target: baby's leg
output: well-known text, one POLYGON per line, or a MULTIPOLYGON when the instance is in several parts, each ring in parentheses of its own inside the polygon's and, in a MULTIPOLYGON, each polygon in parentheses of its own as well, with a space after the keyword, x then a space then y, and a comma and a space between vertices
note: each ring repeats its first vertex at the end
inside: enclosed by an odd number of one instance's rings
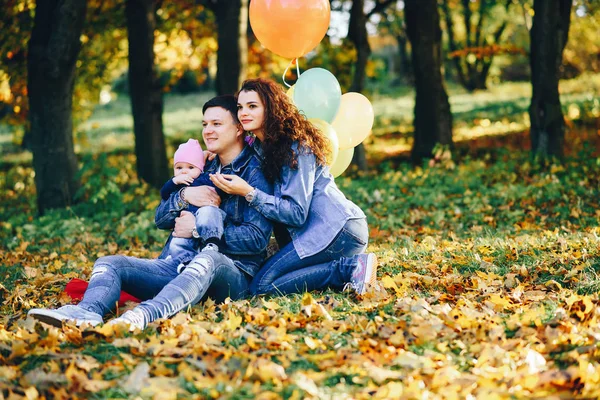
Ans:
POLYGON ((224 222, 226 215, 224 211, 217 207, 213 206, 203 206, 198 209, 195 214, 196 220, 196 229, 205 247, 209 244, 212 245, 211 249, 218 252, 218 248, 221 244, 221 240, 224 230, 224 222))
POLYGON ((197 244, 197 240, 193 238, 186 238, 176 237, 172 236, 170 243, 169 241, 168 256, 174 258, 179 255, 183 252, 196 252, 197 244))

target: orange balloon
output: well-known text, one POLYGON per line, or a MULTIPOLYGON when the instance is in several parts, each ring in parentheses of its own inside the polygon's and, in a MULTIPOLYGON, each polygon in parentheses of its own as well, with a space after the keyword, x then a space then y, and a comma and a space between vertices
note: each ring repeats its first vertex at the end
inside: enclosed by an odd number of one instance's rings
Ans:
POLYGON ((287 58, 295 58, 303 56, 315 48, 323 38, 328 30, 330 19, 330 0, 251 0, 249 14, 250 23, 254 33, 261 44, 274 53, 287 58))

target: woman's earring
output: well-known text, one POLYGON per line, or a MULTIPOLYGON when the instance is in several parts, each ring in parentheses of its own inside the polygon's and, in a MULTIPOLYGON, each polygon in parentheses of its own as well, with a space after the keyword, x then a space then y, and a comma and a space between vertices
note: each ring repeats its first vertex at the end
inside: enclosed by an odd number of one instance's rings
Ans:
POLYGON ((244 139, 246 143, 250 146, 253 144, 256 138, 256 134, 255 136, 252 132, 247 132, 246 136, 244 139))

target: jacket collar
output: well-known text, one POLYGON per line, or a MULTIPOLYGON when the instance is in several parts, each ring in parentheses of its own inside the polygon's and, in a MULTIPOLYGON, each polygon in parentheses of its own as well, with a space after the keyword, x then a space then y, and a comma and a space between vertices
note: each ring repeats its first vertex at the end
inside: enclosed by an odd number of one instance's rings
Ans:
POLYGON ((260 140, 257 137, 253 142, 251 146, 254 151, 261 161, 264 159, 264 153, 261 144, 260 140))
MULTIPOLYGON (((245 145, 242 150, 234 160, 230 164, 233 172, 237 174, 248 164, 254 154, 253 153, 249 146, 245 145)), ((220 164, 220 160, 218 154, 207 169, 216 170, 220 164)))

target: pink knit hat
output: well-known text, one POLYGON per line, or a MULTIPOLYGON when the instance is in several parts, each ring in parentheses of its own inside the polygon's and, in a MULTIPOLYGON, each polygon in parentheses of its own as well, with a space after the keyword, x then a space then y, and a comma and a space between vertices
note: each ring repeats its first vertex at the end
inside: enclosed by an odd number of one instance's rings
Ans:
POLYGON ((177 150, 174 155, 174 164, 177 164, 179 162, 186 162, 193 165, 197 167, 201 170, 203 170, 205 162, 203 152, 201 147, 198 141, 194 139, 189 139, 186 143, 180 144, 177 150))

